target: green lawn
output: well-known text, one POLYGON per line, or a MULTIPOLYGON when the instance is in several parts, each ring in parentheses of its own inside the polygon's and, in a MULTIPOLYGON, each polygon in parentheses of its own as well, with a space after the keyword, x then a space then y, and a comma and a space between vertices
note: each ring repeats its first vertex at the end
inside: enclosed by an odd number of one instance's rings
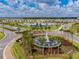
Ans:
POLYGON ((69 30, 75 33, 79 31, 79 23, 74 23, 76 24, 73 24, 69 30))
MULTIPOLYGON (((79 52, 76 52, 72 54, 72 59, 79 59, 79 52)), ((73 42, 73 46, 79 51, 79 43, 73 42)), ((70 40, 70 42, 71 42, 71 41, 70 40)))
POLYGON ((7 22, 9 23, 5 23, 5 25, 14 26, 18 23, 16 22, 7 22))
POLYGON ((0 34, 0 41, 4 36, 4 35, 1 31, 0 34))
POLYGON ((79 52, 75 53, 72 55, 72 57, 74 59, 79 59, 79 52))
POLYGON ((51 57, 53 56, 45 58, 46 59, 69 59, 69 56, 65 54, 63 54, 59 56, 55 56, 51 57))
POLYGON ((12 50, 12 55, 13 55, 15 59, 26 59, 26 58, 23 48, 17 43, 16 42, 13 46, 11 52, 12 50))
POLYGON ((39 26, 41 27, 35 26, 31 26, 32 28, 32 30, 38 30, 49 31, 55 30, 59 28, 61 26, 59 25, 52 25, 50 26, 39 26))
POLYGON ((37 56, 37 55, 32 59, 69 59, 69 55, 65 54, 59 54, 61 55, 57 55, 47 56, 37 56))
MULTIPOLYGON (((62 31, 68 32, 72 34, 74 34, 76 33, 79 32, 79 23, 74 23, 74 24, 72 24, 72 26, 68 29, 66 30, 65 29, 61 29, 62 31)), ((77 34, 76 35, 77 35, 77 34)))
MULTIPOLYGON (((46 26, 37 27, 39 26, 22 26, 18 25, 19 28, 23 28, 29 30, 45 30, 50 31, 55 30, 60 27, 60 25, 56 25, 46 26)), ((6 25, 18 27, 17 26, 18 23, 17 22, 13 22, 9 23, 4 24, 6 25)))

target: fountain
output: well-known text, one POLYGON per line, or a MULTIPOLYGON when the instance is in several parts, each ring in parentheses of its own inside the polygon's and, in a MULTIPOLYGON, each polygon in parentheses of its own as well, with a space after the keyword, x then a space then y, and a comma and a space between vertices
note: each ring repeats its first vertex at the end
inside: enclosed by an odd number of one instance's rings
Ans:
POLYGON ((40 42, 40 38, 38 37, 35 38, 35 40, 34 45, 35 45, 42 48, 53 48, 57 47, 61 45, 61 42, 59 42, 56 40, 51 41, 48 36, 48 33, 46 31, 45 36, 45 40, 43 44, 40 42))
POLYGON ((45 46, 46 44, 49 48, 51 44, 51 40, 50 42, 47 31, 46 33, 45 36, 46 34, 45 39, 46 39, 45 46))
POLYGON ((46 37, 45 35, 46 41, 48 44, 50 42, 47 31, 46 33, 46 37))
POLYGON ((45 35, 45 40, 43 36, 43 39, 41 40, 40 36, 37 37, 35 38, 34 46, 36 50, 39 51, 40 53, 44 53, 44 54, 51 54, 51 53, 54 53, 54 51, 59 52, 59 50, 60 48, 57 48, 61 46, 61 42, 58 41, 57 40, 53 40, 54 38, 52 38, 52 40, 50 40, 49 36, 48 36, 49 34, 47 32, 44 34, 45 35), (41 40, 41 41, 40 40, 41 40), (43 41, 42 41, 43 40, 43 41))

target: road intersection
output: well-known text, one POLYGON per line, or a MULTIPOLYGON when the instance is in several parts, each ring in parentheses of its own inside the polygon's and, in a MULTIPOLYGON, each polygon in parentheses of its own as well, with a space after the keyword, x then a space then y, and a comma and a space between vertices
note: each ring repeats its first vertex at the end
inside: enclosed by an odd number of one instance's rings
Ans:
MULTIPOLYGON (((2 38, 4 39, 0 41, 0 59, 3 59, 3 52, 6 46, 10 43, 11 43, 12 39, 13 41, 17 35, 13 32, 9 30, 4 29, 5 37, 6 38, 2 38)), ((55 35, 63 37, 67 39, 72 40, 77 43, 79 43, 79 37, 75 35, 62 31, 58 31, 62 28, 62 25, 59 29, 48 33, 48 34, 53 35, 55 35)), ((1 27, 0 32, 3 32, 3 29, 1 27)), ((0 26, 2 26, 1 24, 0 26)), ((42 34, 44 34, 43 32, 42 34)))

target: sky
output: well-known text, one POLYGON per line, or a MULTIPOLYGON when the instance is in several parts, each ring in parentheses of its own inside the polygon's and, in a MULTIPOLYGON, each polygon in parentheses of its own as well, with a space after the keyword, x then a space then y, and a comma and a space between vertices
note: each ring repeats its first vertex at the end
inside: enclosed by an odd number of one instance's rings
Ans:
POLYGON ((0 17, 79 17, 79 0, 0 0, 0 17))

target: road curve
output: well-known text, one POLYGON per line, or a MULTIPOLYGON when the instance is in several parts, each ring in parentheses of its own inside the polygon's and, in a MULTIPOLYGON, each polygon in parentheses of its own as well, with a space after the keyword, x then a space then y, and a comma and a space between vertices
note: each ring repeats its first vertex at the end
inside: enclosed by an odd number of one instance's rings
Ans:
MULTIPOLYGON (((16 34, 11 31, 7 30, 4 30, 4 32, 6 35, 6 36, 3 41, 2 39, 0 42, 0 59, 3 59, 3 52, 6 46, 14 39, 15 39, 16 35, 16 34)), ((67 39, 72 40, 75 42, 79 43, 79 37, 75 35, 62 31, 56 30, 57 31, 48 32, 48 34, 53 35, 55 35, 63 37, 67 39)), ((0 31, 3 31, 3 29, 0 29, 0 31)), ((62 28, 61 26, 60 28, 62 28)), ((44 34, 43 32, 42 34, 44 34)))
POLYGON ((68 33, 69 32, 59 31, 55 31, 51 33, 48 34, 51 34, 63 37, 66 39, 70 40, 71 41, 72 40, 77 43, 79 43, 79 37, 74 34, 68 33))
MULTIPOLYGON (((4 39, 0 41, 0 59, 3 59, 3 52, 5 48, 8 44, 9 43, 16 37, 16 34, 11 31, 7 30, 4 30, 5 36, 6 34, 5 38, 2 38, 4 39)), ((0 29, 0 32, 4 31, 2 30, 4 29, 0 29)))

